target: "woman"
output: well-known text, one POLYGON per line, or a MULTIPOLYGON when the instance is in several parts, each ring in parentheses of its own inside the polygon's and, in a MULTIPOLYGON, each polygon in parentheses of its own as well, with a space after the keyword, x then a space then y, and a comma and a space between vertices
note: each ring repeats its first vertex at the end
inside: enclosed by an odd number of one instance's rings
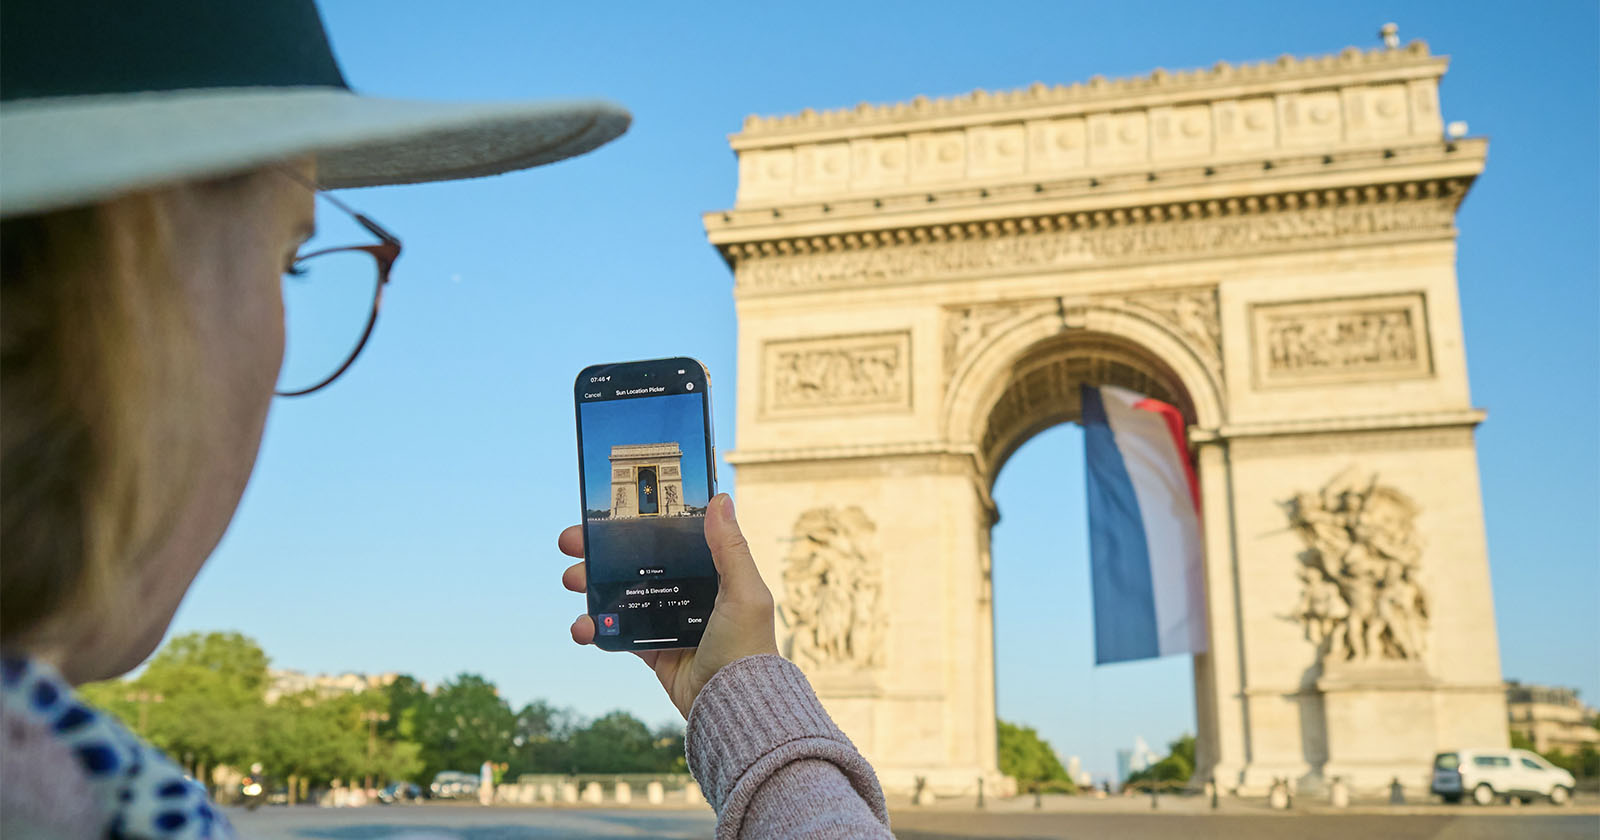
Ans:
MULTIPOLYGON (((347 91, 311 1, 248 4, 192 0, 59 2, 0 5, 0 424, 0 739, 0 833, 7 837, 229 837, 232 827, 170 760, 76 698, 70 686, 125 673, 154 651, 186 589, 226 528, 252 469, 284 354, 281 274, 311 270, 317 255, 297 253, 312 229, 318 187, 418 182, 493 174, 582 154, 626 130, 627 113, 607 103, 448 105, 366 100, 347 91)), ((871 769, 826 715, 798 669, 776 655, 771 596, 758 574, 726 496, 709 506, 705 532, 721 577, 721 590, 699 649, 643 655, 686 720, 688 763, 719 816, 718 837, 887 836, 883 797, 871 769)), ((372 257, 378 295, 402 246, 381 224, 354 216, 375 241, 351 247, 372 257)), ((575 527, 559 535, 562 552, 582 557, 581 533, 575 527)), ((571 628, 575 642, 591 643, 594 624, 584 615, 571 628)), ((328 375, 292 396, 324 388, 348 367, 354 353, 328 375)), ((562 576, 567 589, 585 589, 581 561, 562 576)))

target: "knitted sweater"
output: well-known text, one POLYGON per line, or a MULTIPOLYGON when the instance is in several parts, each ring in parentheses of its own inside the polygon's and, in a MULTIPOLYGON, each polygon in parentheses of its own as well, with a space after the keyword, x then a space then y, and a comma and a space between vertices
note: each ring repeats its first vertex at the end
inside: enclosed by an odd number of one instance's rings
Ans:
POLYGON ((718 671, 700 692, 690 711, 685 741, 689 766, 718 815, 717 838, 890 838, 885 800, 872 768, 827 715, 798 667, 775 654, 742 658, 718 671))

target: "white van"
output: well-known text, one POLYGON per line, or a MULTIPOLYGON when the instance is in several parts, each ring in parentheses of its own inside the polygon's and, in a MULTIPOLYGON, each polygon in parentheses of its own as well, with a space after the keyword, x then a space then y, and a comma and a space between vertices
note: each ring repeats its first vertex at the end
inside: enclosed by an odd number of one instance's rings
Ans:
POLYGON ((1498 798, 1516 797, 1527 803, 1536 797, 1543 797, 1558 805, 1569 803, 1576 782, 1569 772, 1554 766, 1535 753, 1518 749, 1491 749, 1487 750, 1464 750, 1438 753, 1435 758, 1431 791, 1450 803, 1458 802, 1466 795, 1477 805, 1489 805, 1498 798))

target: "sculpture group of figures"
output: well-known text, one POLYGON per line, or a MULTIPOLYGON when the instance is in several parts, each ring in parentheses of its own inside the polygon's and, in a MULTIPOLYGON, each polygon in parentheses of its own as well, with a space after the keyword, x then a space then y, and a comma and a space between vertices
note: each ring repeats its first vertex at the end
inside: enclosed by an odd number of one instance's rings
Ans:
POLYGON ((874 667, 882 665, 884 629, 882 604, 883 588, 881 565, 870 552, 867 544, 876 528, 859 507, 842 509, 818 508, 804 512, 796 523, 783 577, 786 595, 778 611, 790 634, 788 657, 803 667, 821 666, 874 667))
POLYGON ((1295 615, 1304 625, 1307 639, 1318 645, 1319 654, 1328 662, 1421 659, 1428 622, 1428 602, 1418 582, 1421 550, 1415 527, 1416 505, 1398 490, 1378 483, 1376 474, 1363 479, 1353 468, 1339 475, 1318 493, 1302 493, 1286 504, 1291 524, 1308 546, 1300 556, 1304 590, 1295 615))
POLYGON ((1417 334, 1409 311, 1402 309, 1340 314, 1289 320, 1274 324, 1269 328, 1268 342, 1272 367, 1284 371, 1314 370, 1333 370, 1408 363, 1417 358, 1417 334))
POLYGON ((773 375, 776 395, 783 403, 796 406, 878 400, 896 396, 899 382, 896 375, 901 363, 900 351, 891 345, 845 349, 813 349, 780 353, 773 375))

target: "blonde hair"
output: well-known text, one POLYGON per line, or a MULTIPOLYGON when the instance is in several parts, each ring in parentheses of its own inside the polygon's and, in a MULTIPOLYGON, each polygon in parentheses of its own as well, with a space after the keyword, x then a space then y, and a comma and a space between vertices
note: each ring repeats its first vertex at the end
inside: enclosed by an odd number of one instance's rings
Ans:
POLYGON ((125 195, 100 204, 0 222, 0 643, 7 647, 72 641, 52 638, 68 618, 113 606, 108 600, 131 580, 136 564, 156 548, 176 513, 175 494, 181 492, 192 463, 184 444, 195 386, 194 329, 177 265, 175 229, 189 185, 125 195))

